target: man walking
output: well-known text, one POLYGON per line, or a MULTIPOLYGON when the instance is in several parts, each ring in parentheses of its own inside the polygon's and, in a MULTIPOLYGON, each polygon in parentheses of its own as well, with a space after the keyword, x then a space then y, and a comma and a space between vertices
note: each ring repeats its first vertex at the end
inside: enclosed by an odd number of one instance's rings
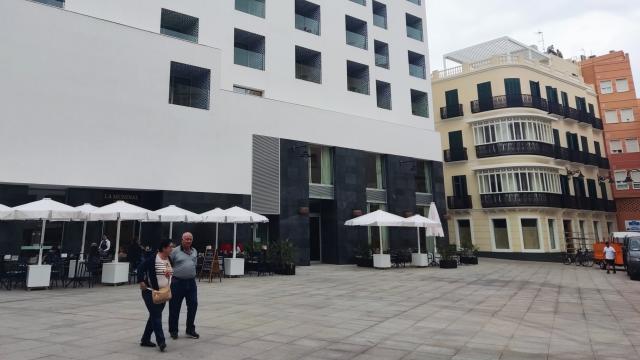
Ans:
POLYGON ((169 305, 170 310, 169 315, 169 332, 172 339, 178 339, 178 330, 179 316, 183 299, 185 299, 187 308, 186 331, 186 335, 197 340, 200 336, 195 330, 195 317, 198 303, 197 298, 196 275, 197 251, 192 247, 193 235, 189 232, 185 232, 182 236, 182 240, 181 245, 172 250, 171 257, 173 264, 173 279, 171 284, 172 298, 169 305))
POLYGON ((610 272, 610 268, 613 268, 613 273, 616 274, 615 262, 616 254, 616 250, 607 242, 603 252, 604 252, 605 260, 606 261, 607 273, 608 275, 610 272))

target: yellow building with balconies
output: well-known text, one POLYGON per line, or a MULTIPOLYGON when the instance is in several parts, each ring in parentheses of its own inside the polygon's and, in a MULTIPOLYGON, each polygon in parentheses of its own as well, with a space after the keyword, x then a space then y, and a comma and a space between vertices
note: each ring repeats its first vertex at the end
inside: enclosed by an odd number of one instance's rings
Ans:
POLYGON ((454 62, 460 65, 433 73, 433 96, 436 109, 436 128, 441 133, 444 152, 444 179, 447 198, 450 242, 461 245, 471 241, 483 255, 498 257, 541 260, 558 258, 561 252, 572 252, 579 248, 590 248, 594 242, 604 238, 615 228, 615 211, 609 183, 609 166, 603 142, 602 122, 598 117, 597 101, 594 89, 583 81, 578 64, 540 51, 505 37, 450 53, 445 55, 445 62, 454 62))

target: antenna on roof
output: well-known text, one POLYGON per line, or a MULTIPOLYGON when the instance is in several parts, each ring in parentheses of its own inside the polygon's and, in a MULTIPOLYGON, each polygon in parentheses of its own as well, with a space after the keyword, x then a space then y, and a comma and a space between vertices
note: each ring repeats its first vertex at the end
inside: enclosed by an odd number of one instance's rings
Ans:
POLYGON ((540 39, 539 41, 541 46, 541 49, 546 49, 544 35, 545 34, 541 31, 537 31, 536 34, 539 35, 540 39))

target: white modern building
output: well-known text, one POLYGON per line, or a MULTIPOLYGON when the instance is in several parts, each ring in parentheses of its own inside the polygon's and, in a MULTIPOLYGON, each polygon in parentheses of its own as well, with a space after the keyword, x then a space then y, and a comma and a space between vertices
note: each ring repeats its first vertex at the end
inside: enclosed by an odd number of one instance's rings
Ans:
MULTIPOLYGON (((0 203, 12 206, 48 196, 74 206, 87 202, 102 206, 119 198, 155 210, 171 203, 199 213, 216 207, 242 206, 269 216, 271 223, 257 229, 243 228, 244 240, 291 239, 296 245, 300 265, 315 261, 343 263, 351 261, 358 241, 366 239, 377 245, 379 234, 343 227, 345 220, 381 207, 398 214, 416 213, 433 200, 445 211, 440 138, 434 129, 424 0, 135 0, 5 0, 0 3, 1 77, 0 156, 0 203)), ((0 223, 0 251, 6 253, 26 249, 37 231, 36 224, 0 223)), ((47 244, 59 242, 71 253, 77 245, 79 228, 74 224, 57 224, 47 231, 47 244)), ((211 225, 188 226, 201 245, 214 237, 211 225)), ((160 225, 143 225, 143 241, 165 235, 160 225)), ((398 232, 391 243, 383 233, 383 246, 389 247, 414 233, 398 232)), ((96 240, 102 230, 111 235, 113 225, 94 224, 92 235, 96 240)), ((122 238, 125 244, 137 234, 138 226, 130 223, 122 238)))

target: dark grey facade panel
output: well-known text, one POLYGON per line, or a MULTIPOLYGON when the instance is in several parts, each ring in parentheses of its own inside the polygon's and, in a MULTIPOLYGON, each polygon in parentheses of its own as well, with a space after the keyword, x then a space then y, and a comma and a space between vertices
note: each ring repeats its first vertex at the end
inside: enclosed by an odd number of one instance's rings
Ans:
POLYGON ((253 135, 252 178, 252 200, 251 207, 252 211, 262 214, 269 215, 275 215, 280 214, 280 139, 276 138, 258 135, 253 135))

